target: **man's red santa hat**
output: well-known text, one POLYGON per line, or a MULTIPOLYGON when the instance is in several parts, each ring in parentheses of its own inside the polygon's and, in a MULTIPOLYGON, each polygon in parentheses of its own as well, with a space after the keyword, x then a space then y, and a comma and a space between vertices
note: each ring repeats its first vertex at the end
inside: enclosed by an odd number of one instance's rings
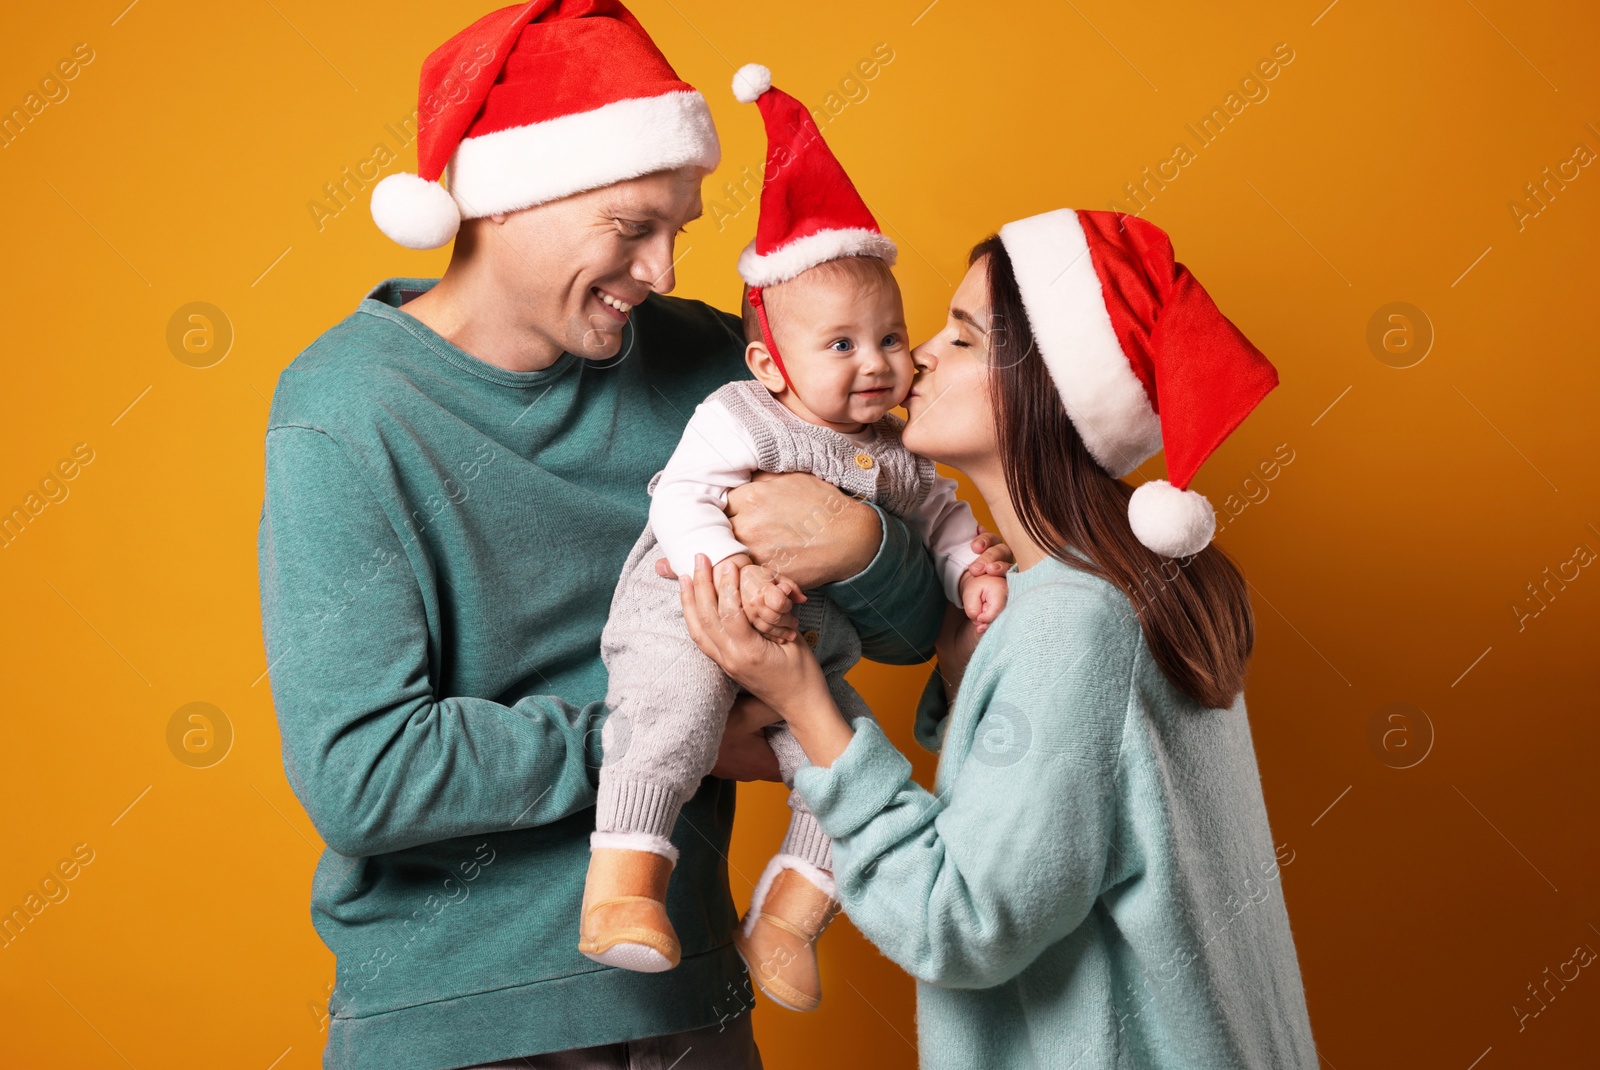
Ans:
POLYGON ((1188 487, 1197 469, 1279 381, 1275 367, 1220 311, 1185 266, 1175 262, 1169 237, 1152 223, 1117 212, 1061 209, 1006 224, 998 232, 1014 269, 1034 340, 1075 427, 1092 456, 1111 476, 1122 477, 1165 448, 1168 479, 1147 482, 1135 490, 1129 503, 1129 524, 1143 545, 1169 558, 1193 555, 1210 543, 1216 519, 1209 501, 1188 487))
POLYGON ((434 51, 423 64, 420 83, 417 144, 418 173, 389 175, 374 190, 370 209, 379 228, 399 244, 418 249, 441 247, 456 234, 460 220, 513 211, 654 172, 690 165, 713 169, 721 159, 717 135, 704 97, 679 77, 631 13, 618 0, 535 0, 488 13, 434 51))
POLYGON ((738 271, 750 288, 749 299, 760 323, 763 339, 786 383, 789 378, 771 334, 760 290, 791 279, 825 262, 851 256, 873 256, 893 267, 897 257, 896 244, 881 232, 870 210, 823 139, 809 111, 791 95, 772 87, 770 70, 758 64, 747 64, 734 74, 733 91, 740 103, 757 103, 766 128, 768 144, 756 236, 739 256, 738 271))

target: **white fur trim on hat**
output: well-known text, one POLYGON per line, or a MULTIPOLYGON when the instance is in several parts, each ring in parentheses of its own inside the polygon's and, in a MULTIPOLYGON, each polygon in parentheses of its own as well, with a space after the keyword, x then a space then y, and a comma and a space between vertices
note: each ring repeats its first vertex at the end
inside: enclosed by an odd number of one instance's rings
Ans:
POLYGON ((1083 229, 1075 210, 1061 209, 1005 224, 998 232, 1012 264, 1035 341, 1069 415, 1094 459, 1114 477, 1124 476, 1162 448, 1160 422, 1115 333, 1083 229))
POLYGON ((459 228, 460 216, 456 203, 441 184, 425 180, 413 173, 395 173, 384 178, 373 190, 369 208, 376 224, 383 233, 403 246, 415 249, 430 249, 442 246, 453 238, 459 228))
POLYGON ((613 849, 642 851, 661 855, 669 859, 675 865, 679 856, 678 849, 666 838, 648 833, 636 832, 602 831, 596 830, 591 833, 590 843, 592 849, 613 849))
POLYGON ((794 869, 836 902, 838 898, 836 884, 833 877, 813 864, 795 855, 780 853, 772 857, 758 881, 752 897, 751 904, 743 923, 743 933, 746 938, 752 936, 766 896, 778 874, 787 869, 794 869))
POLYGON ((871 256, 881 259, 892 268, 897 259, 897 247, 893 241, 880 232, 863 228, 844 228, 823 230, 790 242, 765 255, 758 254, 752 241, 741 253, 738 260, 738 272, 747 284, 758 287, 777 285, 825 262, 851 256, 871 256))
POLYGON ((732 83, 733 92, 737 100, 742 103, 753 103, 772 86, 771 71, 763 65, 751 63, 743 66, 735 73, 732 83))
POLYGON ((1135 489, 1129 501, 1129 519, 1132 530, 1141 543, 1153 551, 1169 558, 1187 557, 1197 553, 1209 544, 1215 532, 1215 512, 1208 500, 1195 491, 1179 489, 1166 480, 1151 480, 1135 489))
POLYGON ((596 109, 465 139, 458 145, 447 170, 450 191, 464 220, 513 211, 655 172, 693 165, 713 170, 720 160, 720 147, 709 109, 698 91, 681 90, 655 96, 618 101, 596 109))

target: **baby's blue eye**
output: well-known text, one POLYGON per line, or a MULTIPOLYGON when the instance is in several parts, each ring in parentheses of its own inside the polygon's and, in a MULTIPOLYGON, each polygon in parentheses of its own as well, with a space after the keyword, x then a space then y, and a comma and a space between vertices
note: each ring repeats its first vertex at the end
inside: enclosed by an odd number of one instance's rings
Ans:
POLYGON ((836 340, 830 344, 829 348, 837 352, 843 353, 848 351, 852 348, 852 344, 850 340, 841 338, 836 340))
POLYGON ((895 348, 899 343, 901 338, 896 334, 889 334, 884 337, 881 344, 885 348, 895 348))

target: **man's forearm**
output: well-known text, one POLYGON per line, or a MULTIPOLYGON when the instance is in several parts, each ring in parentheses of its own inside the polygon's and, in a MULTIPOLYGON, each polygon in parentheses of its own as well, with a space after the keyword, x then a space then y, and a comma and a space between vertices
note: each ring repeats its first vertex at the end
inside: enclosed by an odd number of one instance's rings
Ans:
POLYGON ((901 519, 875 506, 870 506, 879 520, 882 535, 876 553, 858 573, 819 589, 843 608, 860 634, 864 657, 890 664, 913 664, 927 661, 931 657, 945 609, 946 597, 929 551, 901 519))
POLYGON ((883 532, 877 511, 867 504, 838 494, 799 527, 797 544, 783 548, 773 558, 773 567, 792 579, 803 589, 818 588, 855 577, 866 569, 874 558, 882 542, 883 532))
POLYGON ((477 697, 436 697, 426 611, 419 583, 392 525, 354 467, 329 437, 311 428, 285 427, 268 434, 266 495, 258 542, 264 638, 271 686, 281 731, 285 765, 294 790, 327 844, 341 854, 369 855, 466 835, 553 822, 594 803, 603 703, 577 705, 549 695, 526 696, 509 705, 477 697), (353 592, 330 601, 326 592, 353 592))
POLYGON ((929 551, 903 520, 875 505, 860 501, 807 473, 763 475, 729 494, 729 514, 735 534, 757 563, 772 566, 805 589, 817 589, 840 605, 858 629, 867 658, 893 664, 918 663, 929 659, 942 617, 945 596, 929 551))
POLYGON ((293 787, 326 844, 341 855, 367 856, 457 837, 551 823, 594 804, 603 705, 574 706, 545 696, 531 696, 510 707, 480 699, 427 700, 360 719, 337 732, 330 732, 320 710, 279 706, 285 761, 293 787))

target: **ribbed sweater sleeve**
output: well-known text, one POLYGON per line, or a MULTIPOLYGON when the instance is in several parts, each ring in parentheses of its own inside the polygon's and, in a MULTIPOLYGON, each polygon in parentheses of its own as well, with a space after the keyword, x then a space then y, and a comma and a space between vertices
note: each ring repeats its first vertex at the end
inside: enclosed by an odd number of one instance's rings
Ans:
POLYGON ((267 434, 265 496, 258 537, 264 640, 289 781, 327 845, 340 854, 363 857, 455 837, 549 823, 594 804, 603 703, 575 706, 554 695, 531 695, 508 707, 489 700, 437 694, 430 632, 414 566, 374 492, 334 439, 316 428, 281 425, 267 434))
POLYGON ((1005 611, 1014 616, 1006 645, 981 644, 963 682, 963 701, 980 703, 970 752, 936 794, 912 782, 910 765, 873 721, 857 718, 852 742, 829 767, 803 766, 795 773, 795 787, 834 841, 835 872, 844 908, 860 931, 899 966, 923 982, 948 988, 988 988, 1008 981, 1083 921, 1102 889, 1114 833, 1117 763, 1138 646, 1115 638, 1096 604, 1085 613, 1060 613, 1049 599, 1021 599, 1005 611))

